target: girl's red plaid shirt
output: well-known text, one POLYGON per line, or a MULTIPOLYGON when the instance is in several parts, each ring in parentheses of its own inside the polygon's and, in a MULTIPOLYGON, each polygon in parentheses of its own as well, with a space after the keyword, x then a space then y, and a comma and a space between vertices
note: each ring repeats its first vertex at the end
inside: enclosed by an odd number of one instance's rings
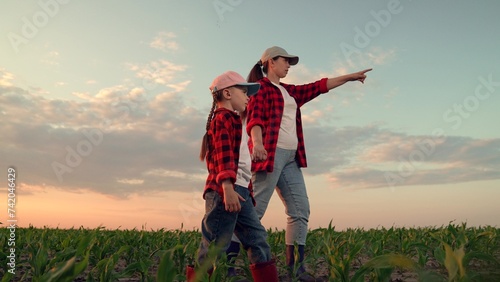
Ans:
MULTIPOLYGON (((241 144, 242 134, 242 122, 240 116, 235 112, 225 108, 220 108, 215 111, 208 132, 208 150, 206 158, 207 169, 209 173, 205 184, 204 193, 209 189, 217 191, 222 198, 225 198, 221 182, 229 178, 233 184, 235 183, 238 166, 240 147, 242 145, 246 146, 246 144, 241 144)), ((253 200, 253 191, 250 183, 249 189, 253 200)))

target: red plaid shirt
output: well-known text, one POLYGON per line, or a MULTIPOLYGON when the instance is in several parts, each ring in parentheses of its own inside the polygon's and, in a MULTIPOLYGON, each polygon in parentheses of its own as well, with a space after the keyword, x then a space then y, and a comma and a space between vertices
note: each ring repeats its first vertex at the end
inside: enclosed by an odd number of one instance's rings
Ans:
MULTIPOLYGON (((240 116, 231 110, 224 108, 219 108, 214 113, 214 117, 211 122, 208 132, 208 147, 206 159, 207 168, 209 173, 206 182, 203 195, 210 189, 218 192, 222 199, 224 199, 224 195, 222 186, 222 182, 228 179, 234 184, 236 180, 238 165, 242 132, 242 124, 240 116)), ((249 189, 253 200, 252 187, 250 183, 249 189)))
MULTIPOLYGON (((274 161, 281 121, 284 109, 284 100, 280 90, 266 77, 258 81, 261 86, 258 93, 250 97, 248 108, 248 118, 247 131, 249 135, 253 126, 261 126, 263 134, 263 145, 267 152, 267 159, 263 162, 252 162, 252 171, 262 171, 273 172, 274 161)), ((302 85, 295 85, 280 83, 296 101, 297 107, 296 122, 298 142, 298 146, 295 159, 298 163, 299 167, 307 167, 304 139, 302 127, 300 107, 320 95, 329 91, 327 87, 327 77, 315 82, 302 85)), ((253 142, 249 140, 250 151, 253 151, 253 142)))

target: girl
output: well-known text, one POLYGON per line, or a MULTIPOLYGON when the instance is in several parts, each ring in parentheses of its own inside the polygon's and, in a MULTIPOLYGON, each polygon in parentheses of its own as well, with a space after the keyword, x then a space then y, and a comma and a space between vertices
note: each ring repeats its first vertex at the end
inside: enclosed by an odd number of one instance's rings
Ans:
MULTIPOLYGON (((277 271, 274 260, 271 259, 270 247, 267 242, 267 232, 261 224, 254 207, 255 202, 250 181, 251 175, 251 163, 249 150, 247 144, 241 144, 242 134, 242 121, 238 113, 244 113, 249 100, 249 96, 255 94, 261 85, 254 83, 247 83, 243 77, 235 72, 228 71, 215 78, 210 88, 213 99, 212 108, 208 117, 206 128, 206 133, 203 139, 200 155, 201 161, 206 160, 208 173, 203 195, 206 205, 206 212, 201 224, 202 238, 198 252, 197 264, 201 265, 206 259, 209 245, 213 244, 225 251, 229 245, 233 231, 249 254, 250 268, 254 281, 278 281, 277 271)), ((194 281, 194 266, 188 266, 187 273, 188 281, 194 281)))

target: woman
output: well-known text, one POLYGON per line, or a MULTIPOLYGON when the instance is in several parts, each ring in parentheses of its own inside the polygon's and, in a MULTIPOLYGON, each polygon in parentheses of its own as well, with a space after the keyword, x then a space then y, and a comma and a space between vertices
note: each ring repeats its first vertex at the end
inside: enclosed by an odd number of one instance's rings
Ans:
MULTIPOLYGON (((261 58, 252 69, 248 77, 248 82, 258 82, 261 86, 257 94, 251 97, 248 107, 247 132, 251 135, 249 145, 252 156, 253 186, 255 195, 257 215, 263 217, 275 187, 285 207, 285 211, 288 217, 286 231, 286 263, 291 273, 297 276, 301 281, 314 281, 312 277, 306 273, 303 264, 306 239, 310 210, 306 188, 301 168, 307 166, 301 117, 300 107, 322 94, 327 92, 350 81, 359 81, 363 83, 369 69, 333 78, 324 78, 312 83, 301 85, 284 84, 279 81, 286 76, 291 66, 297 64, 299 60, 298 56, 288 54, 284 48, 274 46, 265 50, 261 58), (295 244, 297 244, 298 262, 295 261, 295 244)), ((237 244, 232 243, 229 250, 235 254, 237 244)))

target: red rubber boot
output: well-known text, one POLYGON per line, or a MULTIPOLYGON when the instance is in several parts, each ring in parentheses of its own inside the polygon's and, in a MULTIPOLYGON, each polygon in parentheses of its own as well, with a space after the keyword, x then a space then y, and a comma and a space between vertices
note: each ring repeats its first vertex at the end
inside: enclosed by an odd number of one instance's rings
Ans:
POLYGON ((261 263, 258 263, 250 265, 250 271, 251 271, 254 282, 278 282, 278 274, 274 259, 270 261, 261 263))
POLYGON ((195 280, 195 271, 194 266, 190 265, 189 265, 187 266, 186 267, 186 281, 189 282, 194 282, 195 280))

